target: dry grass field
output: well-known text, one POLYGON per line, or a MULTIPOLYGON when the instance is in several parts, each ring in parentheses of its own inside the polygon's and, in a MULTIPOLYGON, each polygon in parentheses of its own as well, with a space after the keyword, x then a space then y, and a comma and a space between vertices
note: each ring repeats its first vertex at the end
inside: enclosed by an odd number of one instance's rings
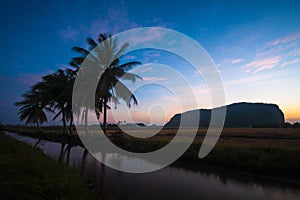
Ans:
MULTIPOLYGON (((217 144, 230 145, 253 146, 261 146, 284 147, 289 148, 300 149, 300 128, 224 128, 221 134, 217 144)), ((177 133, 177 129, 161 129, 155 136, 150 137, 138 140, 145 141, 159 141, 168 142, 172 140, 177 133)), ((6 130, 8 130, 23 134, 29 134, 30 136, 38 134, 36 128, 37 127, 15 126, 6 126, 6 130)), ((42 127, 42 134, 47 135, 53 135, 53 136, 62 134, 62 127, 58 126, 49 126, 47 127, 42 127)), ((198 128, 197 135, 194 139, 194 143, 201 143, 206 135, 207 131, 207 128, 198 128)), ((122 134, 125 138, 131 139, 135 139, 128 135, 121 132, 115 128, 112 128, 106 132, 111 136, 122 134)), ((135 134, 143 134, 138 130, 130 130, 130 132, 135 132, 135 134)), ((189 133, 190 129, 186 129, 183 131, 189 133)))
MULTIPOLYGON (((203 159, 198 159, 198 153, 202 142, 207 132, 207 128, 200 128, 198 131, 193 143, 180 159, 207 163, 220 166, 225 166, 240 169, 266 173, 281 174, 285 174, 296 176, 300 178, 300 128, 224 128, 216 145, 210 153, 203 159)), ((134 152, 150 152, 159 149, 167 144, 173 139, 177 132, 177 129, 164 129, 160 131, 154 136, 147 138, 136 138, 124 133, 114 128, 107 131, 107 134, 116 145, 124 149, 134 152)), ((40 137, 45 140, 67 143, 71 145, 80 145, 80 139, 75 135, 63 135, 61 127, 43 127, 43 134, 40 136, 35 128, 19 126, 8 126, 4 129, 16 132, 20 134, 35 137, 40 137)), ((184 129, 183 134, 189 134, 191 129, 184 129)), ((91 127, 90 129, 93 134, 99 134, 91 127)), ((130 130, 136 134, 140 134, 139 130, 130 130)), ((180 137, 184 141, 186 136, 180 137)))

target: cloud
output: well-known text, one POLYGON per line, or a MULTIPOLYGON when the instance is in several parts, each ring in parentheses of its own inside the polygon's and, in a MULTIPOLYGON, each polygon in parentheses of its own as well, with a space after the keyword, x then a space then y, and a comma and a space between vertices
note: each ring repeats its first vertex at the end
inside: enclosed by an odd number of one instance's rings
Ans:
POLYGON ((285 67, 289 65, 295 64, 300 62, 300 58, 296 58, 296 59, 290 61, 284 62, 281 66, 281 67, 285 67))
POLYGON ((20 96, 12 94, 5 92, 0 92, 0 106, 11 106, 13 103, 14 101, 18 101, 20 100, 20 96), (11 102, 12 100, 13 102, 11 102))
POLYGON ((146 64, 145 64, 141 66, 144 66, 142 67, 138 67, 133 69, 128 72, 133 73, 139 73, 137 74, 148 72, 153 70, 153 68, 151 67, 146 67, 146 64))
POLYGON ((286 43, 300 39, 300 31, 298 31, 293 33, 292 33, 284 37, 280 38, 277 39, 268 43, 266 44, 270 46, 281 44, 286 43))
POLYGON ((129 20, 127 14, 127 10, 124 4, 121 2, 120 6, 108 9, 101 16, 86 24, 80 23, 67 27, 59 32, 59 35, 63 41, 71 40, 74 41, 85 39, 87 37, 97 37, 101 33, 108 33, 115 34, 129 29, 138 27, 139 25, 134 22, 129 20))
MULTIPOLYGON (((200 68, 196 70, 195 69, 195 74, 197 74, 201 75, 206 72, 213 72, 214 71, 215 72, 217 70, 217 72, 221 72, 217 69, 214 69, 212 66, 200 66, 200 68)), ((220 67, 219 65, 218 67, 220 67)))
POLYGON ((121 57, 123 57, 123 59, 128 60, 136 59, 136 56, 132 55, 126 55, 121 57))
POLYGON ((23 85, 22 86, 22 87, 27 86, 25 87, 29 87, 38 82, 41 81, 41 77, 46 76, 44 75, 49 74, 55 72, 51 70, 48 70, 42 73, 23 74, 19 74, 13 77, 4 76, 0 76, 0 84, 8 85, 13 84, 23 85))
MULTIPOLYGON (((142 26, 129 18, 127 9, 123 2, 118 7, 114 7, 106 10, 100 17, 96 18, 88 23, 82 23, 78 22, 77 24, 67 26, 65 29, 59 31, 59 35, 61 39, 65 42, 69 41, 82 43, 87 37, 96 38, 101 33, 109 33, 113 35, 130 29, 137 28, 142 26)), ((167 36, 164 32, 156 30, 157 29, 153 28, 142 32, 142 34, 133 36, 125 39, 132 47, 136 45, 141 46, 145 45, 146 46, 153 43, 153 41, 164 41, 167 36)), ((169 23, 163 23, 161 19, 157 18, 152 18, 154 19, 145 23, 150 23, 154 27, 170 27, 173 26, 169 23)), ((153 54, 151 55, 143 55, 150 57, 145 57, 144 62, 148 62, 151 57, 154 63, 158 61, 154 58, 160 57, 160 54, 153 54)), ((126 57, 126 59, 134 59, 137 57, 129 56, 131 57, 126 57)), ((175 39, 169 43, 177 41, 175 39)))
POLYGON ((199 87, 193 87, 193 91, 196 97, 197 96, 201 96, 209 94, 209 89, 206 87, 200 86, 202 87, 197 86, 199 87))
POLYGON ((224 81, 224 85, 228 86, 231 85, 236 85, 250 83, 266 80, 269 77, 267 76, 249 76, 251 77, 247 77, 239 79, 229 81, 225 82, 224 81))
POLYGON ((41 81, 41 77, 44 75, 38 74, 24 74, 20 75, 17 79, 17 81, 24 85, 29 86, 31 86, 36 83, 40 81, 41 81))
POLYGON ((147 47, 152 46, 157 42, 164 42, 169 41, 169 43, 165 45, 171 45, 177 40, 170 40, 168 32, 164 30, 162 30, 156 27, 151 27, 153 28, 145 29, 141 29, 137 32, 134 33, 136 34, 126 38, 127 42, 132 46, 143 47, 149 48, 147 47))
POLYGON ((267 69, 271 69, 277 65, 281 60, 281 58, 280 56, 277 56, 273 57, 267 58, 255 60, 247 64, 246 67, 253 67, 255 69, 254 72, 255 73, 259 72, 259 71, 267 69))
POLYGON ((9 84, 13 83, 16 84, 20 84, 20 85, 29 87, 33 85, 35 83, 41 80, 41 75, 39 74, 22 74, 15 77, 0 77, 0 82, 4 84, 9 84))
POLYGON ((251 72, 256 73, 264 70, 271 69, 277 66, 285 67, 286 66, 300 62, 298 58, 300 53, 300 48, 296 48, 299 44, 300 36, 300 31, 295 32, 285 36, 272 41, 267 42, 267 43, 257 50, 255 59, 244 66, 247 68, 245 72, 251 72))
POLYGON ((163 81, 167 79, 164 77, 143 77, 143 81, 163 81))
POLYGON ((78 31, 70 26, 69 26, 65 29, 60 31, 59 34, 59 35, 63 40, 65 43, 68 39, 69 40, 75 41, 78 35, 79 35, 78 31))
MULTIPOLYGON (((149 113, 137 111, 131 111, 130 114, 131 116, 131 120, 133 121, 127 121, 128 124, 128 122, 131 123, 137 123, 141 122, 147 124, 149 124, 151 121, 151 115, 150 117, 149 113)), ((127 120, 129 120, 128 118, 127 120)))
MULTIPOLYGON (((70 65, 65 64, 61 63, 62 64, 56 64, 57 68, 61 69, 65 69, 70 68, 70 65)), ((51 71, 50 73, 52 73, 51 71)))
POLYGON ((171 102, 174 101, 172 102, 177 102, 177 100, 176 96, 172 96, 168 95, 169 96, 166 95, 164 95, 160 97, 160 99, 166 101, 171 102))
POLYGON ((231 62, 234 64, 239 63, 243 61, 243 59, 233 59, 231 62))
POLYGON ((273 72, 261 74, 257 73, 258 74, 250 74, 246 76, 248 77, 243 77, 238 79, 226 81, 224 82, 223 83, 225 87, 235 85, 248 84, 252 83, 265 82, 272 82, 280 80, 285 74, 281 71, 273 71, 273 72))
POLYGON ((147 20, 147 24, 151 24, 151 26, 162 27, 167 27, 171 28, 173 27, 174 29, 175 23, 171 22, 167 22, 163 20, 163 19, 156 16, 154 17, 150 20, 147 20))
POLYGON ((105 32, 115 34, 125 30, 138 27, 138 24, 129 20, 127 14, 128 13, 126 8, 122 3, 120 6, 116 8, 112 8, 108 9, 106 14, 102 15, 106 17, 100 17, 92 22, 89 26, 88 29, 91 34, 96 36, 100 33, 105 32))
POLYGON ((226 58, 224 60, 223 58, 223 63, 236 64, 241 62, 245 60, 241 58, 232 59, 226 58))
POLYGON ((286 54, 288 57, 289 52, 293 51, 293 50, 297 44, 297 41, 292 41, 294 42, 288 43, 275 45, 269 46, 267 45, 257 51, 257 57, 261 57, 273 55, 279 55, 286 54))

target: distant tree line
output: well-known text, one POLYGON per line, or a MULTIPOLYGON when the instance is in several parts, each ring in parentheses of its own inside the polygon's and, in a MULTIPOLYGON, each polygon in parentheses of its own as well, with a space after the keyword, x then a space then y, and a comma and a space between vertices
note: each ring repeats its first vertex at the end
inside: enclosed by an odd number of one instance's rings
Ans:
POLYGON ((288 128, 300 128, 300 122, 296 122, 292 124, 293 123, 286 122, 283 126, 283 127, 288 128))

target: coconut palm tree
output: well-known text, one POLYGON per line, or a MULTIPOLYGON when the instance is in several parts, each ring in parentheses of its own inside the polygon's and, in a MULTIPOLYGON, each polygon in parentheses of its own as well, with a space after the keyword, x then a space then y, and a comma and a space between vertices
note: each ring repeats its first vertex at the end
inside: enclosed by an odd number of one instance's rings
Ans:
POLYGON ((37 83, 31 87, 31 90, 23 95, 24 99, 20 102, 15 103, 16 106, 22 106, 19 113, 21 120, 27 119, 26 124, 32 122, 37 123, 38 127, 40 123, 46 122, 47 120, 46 116, 43 111, 44 109, 52 112, 57 111, 54 116, 53 120, 57 119, 60 115, 63 123, 63 129, 64 133, 72 133, 72 125, 73 121, 72 108, 72 94, 73 86, 76 76, 78 69, 74 66, 72 67, 76 69, 67 68, 66 70, 60 69, 56 72, 42 77, 42 81, 37 83), (70 122, 68 130, 67 126, 67 121, 70 122), (41 119, 38 122, 35 115, 41 119))
POLYGON ((63 132, 68 134, 69 130, 67 128, 67 121, 71 121, 72 109, 71 108, 72 89, 74 81, 72 80, 76 78, 69 76, 70 72, 66 70, 59 69, 57 72, 43 76, 42 81, 32 86, 32 91, 41 95, 39 99, 41 105, 46 106, 46 105, 54 111, 57 111, 53 118, 53 120, 57 119, 60 115, 63 123, 63 132))
POLYGON ((47 99, 45 103, 50 106, 53 110, 57 111, 56 115, 53 118, 53 120, 57 119, 60 115, 63 123, 64 131, 64 133, 68 133, 69 131, 67 127, 67 121, 71 120, 72 111, 71 106, 72 91, 73 77, 72 79, 69 75, 68 76, 67 71, 60 69, 56 72, 42 77, 44 85, 45 85, 43 93, 44 93, 47 99))
POLYGON ((52 112, 53 112, 50 108, 42 104, 40 100, 41 96, 41 94, 35 92, 31 90, 31 91, 24 94, 23 97, 24 98, 22 101, 18 102, 15 103, 16 106, 21 106, 21 107, 18 113, 20 116, 20 120, 23 121, 25 120, 25 124, 36 124, 37 128, 41 134, 41 132, 40 125, 48 121, 47 118, 45 111, 52 112))
MULTIPOLYGON (((83 68, 88 68, 86 70, 90 80, 99 79, 98 83, 95 96, 94 94, 95 102, 95 109, 98 120, 100 117, 100 113, 103 113, 103 129, 106 134, 107 126, 107 109, 110 109, 109 103, 112 102, 116 105, 120 103, 120 99, 124 100, 130 108, 132 100, 134 105, 138 103, 136 97, 132 93, 120 80, 129 80, 134 82, 138 79, 143 79, 135 74, 126 72, 134 67, 142 63, 135 61, 128 62, 121 64, 119 58, 128 46, 128 43, 123 44, 119 49, 117 42, 117 40, 112 38, 111 35, 105 34, 100 34, 97 40, 97 42, 90 38, 86 39, 89 46, 89 50, 79 47, 73 47, 72 49, 82 55, 71 60, 79 65, 83 68), (83 61, 85 63, 82 65, 83 61)), ((85 114, 87 118, 88 103, 86 101, 86 109, 85 114)), ((86 89, 85 91, 89 92, 93 92, 86 89)))
POLYGON ((76 113, 76 108, 72 108, 72 98, 73 88, 77 74, 77 73, 79 69, 77 66, 72 66, 72 64, 70 63, 72 67, 73 68, 67 68, 65 71, 67 77, 68 77, 64 92, 66 93, 66 108, 65 106, 66 112, 66 118, 68 122, 69 120, 69 133, 72 134, 73 134, 73 123, 74 119, 73 116, 73 112, 76 113))

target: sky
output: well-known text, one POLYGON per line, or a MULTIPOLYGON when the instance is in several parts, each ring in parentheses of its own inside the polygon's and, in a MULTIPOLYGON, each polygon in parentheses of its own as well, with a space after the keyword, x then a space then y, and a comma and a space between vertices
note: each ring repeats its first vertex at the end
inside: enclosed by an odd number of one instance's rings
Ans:
MULTIPOLYGON (((299 87, 300 77, 300 1, 276 1, 166 1, 162 0, 120 1, 1 1, 0 11, 1 29, 0 35, 1 45, 0 96, 0 122, 7 124, 16 124, 23 123, 18 120, 18 108, 12 104, 22 99, 21 95, 26 91, 44 75, 54 72, 58 69, 67 67, 71 58, 78 55, 70 49, 74 46, 87 47, 86 37, 96 38, 99 33, 109 33, 116 34, 130 29, 144 27, 162 27, 181 32, 199 43, 211 57, 218 68, 223 83, 225 94, 225 104, 240 102, 255 102, 274 103, 278 105, 284 113, 286 121, 293 122, 300 121, 300 91, 299 87)), ((128 109, 122 104, 110 113, 109 121, 125 121, 123 110, 128 112, 133 120, 150 124, 163 124, 171 118, 174 114, 192 109, 212 107, 210 92, 207 88, 200 72, 196 71, 183 59, 168 52, 144 49, 140 51, 128 53, 125 58, 141 61, 144 65, 132 70, 143 78, 143 83, 157 83, 143 86, 134 93, 138 98, 139 104, 128 109), (159 66, 152 63, 157 63, 169 66, 187 79, 197 100, 197 106, 189 103, 189 98, 186 94, 183 98, 184 104, 180 104, 170 89, 160 86, 173 78, 169 73, 160 71, 159 66)), ((173 80, 173 87, 180 90, 185 94, 186 90, 175 84, 177 79, 173 80)))

